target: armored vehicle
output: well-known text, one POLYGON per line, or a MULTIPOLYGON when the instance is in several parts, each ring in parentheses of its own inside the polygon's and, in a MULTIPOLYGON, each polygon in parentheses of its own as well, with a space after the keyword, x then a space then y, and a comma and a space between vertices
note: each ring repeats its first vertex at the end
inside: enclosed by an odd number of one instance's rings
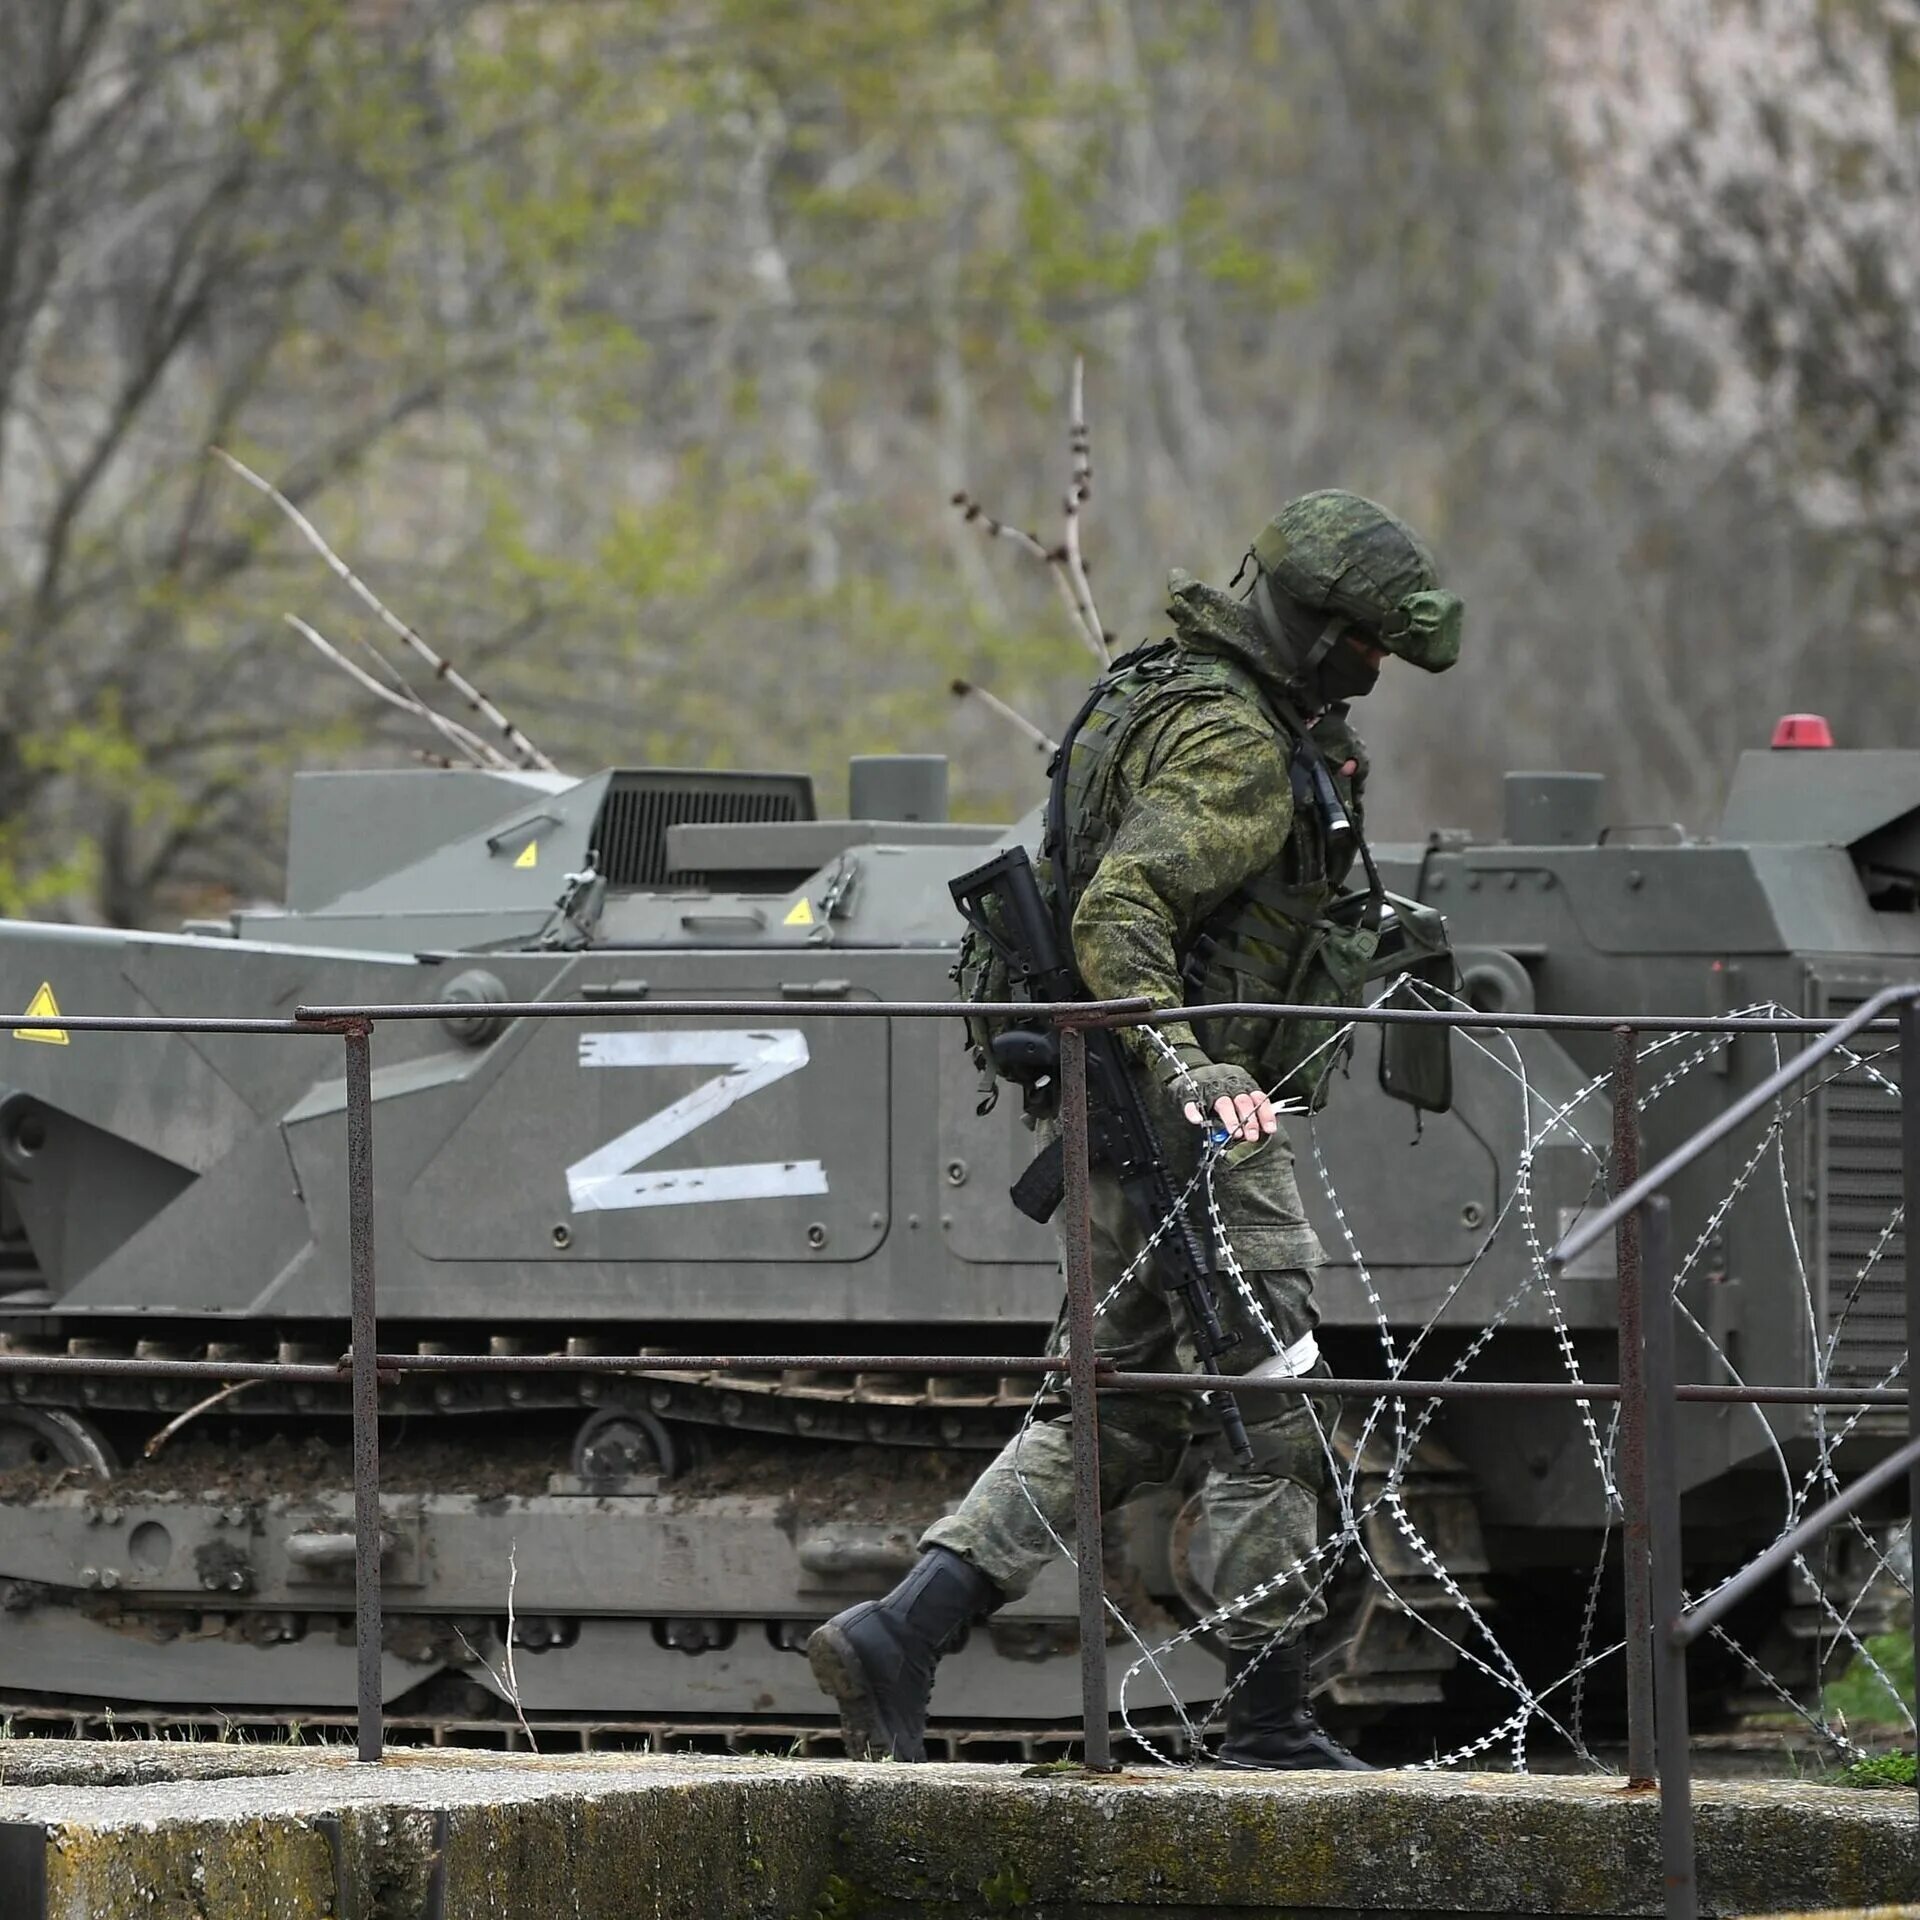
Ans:
MULTIPOLYGON (((958 927, 946 881, 1031 830, 952 823, 942 760, 908 756, 856 761, 847 819, 821 819, 804 775, 620 769, 585 778, 472 771, 313 773, 294 780, 285 902, 171 934, 0 924, 0 1006, 43 1013, 289 1014, 297 1005, 444 1001, 443 1020, 379 1026, 374 1041, 378 1276, 383 1350, 526 1356, 525 1371, 404 1376, 384 1390, 386 1693, 398 1727, 531 1726, 608 1736, 824 1739, 830 1722, 799 1651, 811 1626, 909 1563, 916 1533, 1026 1414, 1033 1381, 944 1371, 894 1356, 1041 1352, 1059 1299, 1054 1243, 1006 1200, 1033 1147, 1008 1101, 987 1117, 954 1022, 830 1016, 832 1008, 948 997, 958 927), (637 1352, 873 1355, 830 1370, 609 1377, 566 1367, 569 1357, 637 1352), (786 1002, 788 1020, 669 1017, 676 1000, 786 1002), (589 1020, 513 1020, 491 1009, 546 998, 604 1002, 589 1020)), ((265 1382, 235 1389, 62 1375, 0 1385, 0 1706, 25 1725, 101 1712, 179 1723, 335 1720, 353 1698, 345 1391, 265 1382)), ((347 1342, 342 1048, 326 1038, 21 1030, 0 1065, 0 1335, 13 1351, 336 1360, 347 1342)), ((1387 885, 1449 915, 1466 1001, 1481 1009, 1707 1016, 1760 1005, 1828 1015, 1920 970, 1920 751, 1749 753, 1714 838, 1610 826, 1596 776, 1509 775, 1505 836, 1380 849, 1387 885)), ((1610 1147, 1607 1034, 1456 1035, 1452 1111, 1423 1121, 1382 1097, 1366 1031, 1328 1108, 1295 1134, 1328 1268, 1320 1338, 1337 1372, 1612 1378, 1615 1292, 1604 1260, 1550 1281, 1543 1250, 1605 1187, 1610 1147)), ((1349 1404, 1340 1431, 1362 1491, 1396 1481, 1338 1589, 1322 1680, 1336 1708, 1432 1707, 1481 1628, 1563 1672, 1611 1518, 1604 1406, 1450 1403, 1418 1437, 1349 1404)), ((1678 1191, 1684 1379, 1885 1381, 1902 1354, 1897 1062, 1885 1042, 1768 1129, 1733 1138, 1678 1191)), ((935 1734, 966 1750, 1032 1750, 1076 1718, 1073 1591, 1061 1566, 941 1666, 935 1734)), ((1687 1406, 1682 1426, 1688 1545, 1704 1576, 1772 1538, 1826 1431, 1809 1410, 1687 1406)), ((1170 1485, 1121 1514, 1109 1547, 1114 1587, 1150 1639, 1206 1611, 1206 1546, 1189 1485, 1170 1485)), ((1641 1105, 1649 1150, 1673 1143, 1766 1072, 1790 1039, 1647 1042, 1641 1105)), ((1766 1672, 1791 1675, 1795 1632, 1820 1629, 1817 1594, 1776 1593, 1740 1630, 1766 1672)), ((1167 1685, 1205 1700, 1220 1671, 1200 1636, 1163 1662, 1167 1685)), ((1842 1465, 1885 1451, 1890 1415, 1852 1424, 1842 1465)))

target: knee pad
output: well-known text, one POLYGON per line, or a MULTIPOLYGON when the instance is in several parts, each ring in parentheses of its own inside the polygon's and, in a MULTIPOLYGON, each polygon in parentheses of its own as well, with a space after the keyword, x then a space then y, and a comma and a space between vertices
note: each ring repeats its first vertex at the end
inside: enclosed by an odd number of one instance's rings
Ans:
POLYGON ((1188 1410, 1183 1398, 1168 1394, 1114 1394, 1100 1399, 1099 1414, 1103 1477, 1110 1445, 1116 1454, 1123 1449, 1132 1478, 1145 1482, 1168 1482, 1176 1476, 1191 1436, 1188 1410))

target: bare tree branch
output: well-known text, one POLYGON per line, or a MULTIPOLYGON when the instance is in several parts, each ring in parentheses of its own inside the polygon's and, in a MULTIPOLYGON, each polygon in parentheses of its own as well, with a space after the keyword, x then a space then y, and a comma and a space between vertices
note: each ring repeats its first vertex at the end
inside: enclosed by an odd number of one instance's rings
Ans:
POLYGON ((459 1628, 455 1627, 455 1636, 472 1659, 494 1679, 513 1707, 531 1751, 538 1753, 537 1742, 522 1707, 513 1651, 516 1620, 515 1595, 517 1584, 517 1541, 510 1541, 507 1599, 507 1630, 503 1666, 497 1667, 480 1654, 459 1628))
POLYGON ((277 487, 220 447, 209 449, 235 473, 274 503, 336 574, 375 615, 433 668, 433 672, 497 729, 520 757, 520 764, 544 771, 558 771, 557 766, 534 743, 418 632, 392 612, 328 544, 315 526, 277 487))
POLYGON ((156 1458, 175 1434, 201 1415, 261 1383, 255 1378, 228 1384, 196 1402, 169 1421, 146 1442, 142 1450, 142 1458, 150 1460, 156 1458))
POLYGON ((1000 520, 989 512, 968 492, 961 490, 952 494, 952 504, 960 510, 964 523, 977 525, 991 538, 1004 539, 1047 565, 1077 633, 1101 661, 1106 664, 1105 647, 1087 624, 1080 604, 1065 570, 1064 548, 1049 547, 1030 531, 1000 520))
POLYGON ((955 698, 973 698, 1028 737, 1040 752, 1053 753, 1060 744, 1041 728, 991 692, 963 678, 954 678, 949 687, 955 698))
POLYGON ((963 489, 952 493, 951 501, 967 523, 979 525, 990 537, 1004 539, 1047 565, 1080 636, 1103 668, 1110 663, 1109 639, 1095 606, 1080 543, 1081 513, 1091 493, 1090 437, 1084 415, 1084 357, 1075 357, 1070 401, 1070 483, 1064 499, 1064 540, 1050 547, 1030 531, 1008 523, 989 513, 971 493, 963 489))
POLYGON ((1069 435, 1071 477, 1064 503, 1065 533, 1062 568, 1072 588, 1084 624, 1099 641, 1098 651, 1104 665, 1109 659, 1109 638, 1096 608, 1081 551, 1080 534, 1082 510, 1091 496, 1092 477, 1090 439, 1084 404, 1084 356, 1075 355, 1071 388, 1069 435))
POLYGON ((0 185, 0 453, 4 453, 8 405, 31 325, 57 275, 61 232, 57 221, 33 219, 39 180, 56 160, 53 137, 62 106, 71 98, 109 13, 106 6, 94 3, 79 13, 79 30, 70 46, 61 46, 61 21, 44 15, 36 22, 27 8, 8 14, 8 35, 0 43, 0 54, 17 74, 27 67, 25 36, 36 24, 45 35, 39 86, 25 85, 19 110, 7 130, 11 159, 0 185))
POLYGON ((374 654, 397 684, 384 685, 302 619, 289 613, 283 616, 287 624, 306 638, 320 653, 378 699, 399 710, 426 722, 459 752, 466 764, 504 770, 514 765, 489 744, 458 723, 432 710, 380 654, 374 654))

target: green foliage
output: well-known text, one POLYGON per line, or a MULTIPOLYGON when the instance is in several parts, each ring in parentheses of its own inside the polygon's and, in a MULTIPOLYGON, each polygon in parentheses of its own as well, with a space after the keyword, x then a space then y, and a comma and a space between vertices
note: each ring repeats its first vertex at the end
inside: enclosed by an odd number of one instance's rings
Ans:
POLYGON ((1855 1762, 1845 1768, 1840 1777, 1842 1784, 1860 1788, 1903 1788, 1911 1791, 1916 1783, 1916 1757, 1910 1753, 1888 1753, 1855 1762))
POLYGON ((75 835, 51 853, 34 825, 0 823, 0 915, 13 918, 38 918, 73 897, 87 897, 96 887, 101 866, 99 843, 91 836, 75 835))
POLYGON ((1122 233, 1111 232, 1095 219, 1089 200, 1099 157, 1097 148, 1087 147, 1064 173, 1035 156, 1023 156, 1019 259, 1024 276, 1041 300, 1088 293, 1126 294, 1139 290, 1167 236, 1153 226, 1122 233))
POLYGON ((811 1910, 810 1920, 857 1920, 867 1909, 867 1899, 856 1886, 838 1873, 828 1873, 811 1910))
POLYGON ((1196 269, 1210 280, 1246 298, 1251 307, 1274 310, 1303 305, 1319 296, 1325 283, 1325 268, 1296 248, 1271 248, 1258 245, 1239 222, 1233 201, 1216 191, 1202 190, 1189 195, 1183 219, 1183 234, 1196 269))
POLYGON ((1025 1907, 1030 1903, 1031 1889, 1015 1865, 1008 1862, 979 1884, 979 1893, 990 1913, 1010 1912, 1025 1907))
POLYGON ((1897 1697, 1867 1661, 1856 1657, 1842 1674, 1827 1684, 1823 1697, 1824 1712, 1830 1717, 1842 1715, 1849 1726, 1901 1723, 1901 1705, 1911 1711, 1914 1700, 1914 1656, 1911 1636, 1904 1631, 1870 1637, 1863 1645, 1899 1692, 1897 1697))

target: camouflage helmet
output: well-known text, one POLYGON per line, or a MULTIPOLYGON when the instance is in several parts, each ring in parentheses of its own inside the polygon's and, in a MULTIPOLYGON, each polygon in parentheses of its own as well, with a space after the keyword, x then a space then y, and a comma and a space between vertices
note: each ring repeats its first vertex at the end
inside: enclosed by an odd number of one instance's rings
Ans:
POLYGON ((1274 590, 1308 613, 1328 615, 1320 651, 1331 644, 1340 619, 1354 623, 1386 650, 1430 672, 1444 671, 1458 659, 1463 615, 1462 600, 1440 586, 1432 553, 1406 524, 1369 499, 1341 490, 1322 490, 1296 497, 1269 521, 1253 544, 1252 556, 1259 568, 1254 594, 1264 616, 1278 618, 1269 605, 1274 590))

